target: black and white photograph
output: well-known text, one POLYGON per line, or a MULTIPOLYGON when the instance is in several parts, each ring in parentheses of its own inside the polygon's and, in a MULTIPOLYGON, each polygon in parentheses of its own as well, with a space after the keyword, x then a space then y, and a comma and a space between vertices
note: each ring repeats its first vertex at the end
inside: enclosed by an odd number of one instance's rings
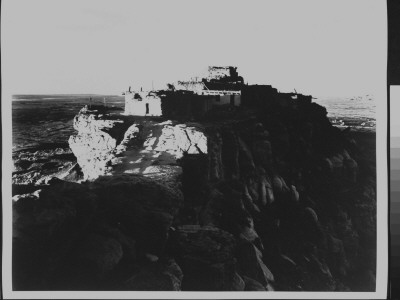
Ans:
POLYGON ((220 298, 386 298, 388 258, 388 205, 386 152, 387 118, 387 22, 386 1, 367 0, 201 1, 179 0, 71 0, 4 0, 2 4, 2 111, 3 287, 5 299, 38 298, 168 298, 173 299, 220 298))

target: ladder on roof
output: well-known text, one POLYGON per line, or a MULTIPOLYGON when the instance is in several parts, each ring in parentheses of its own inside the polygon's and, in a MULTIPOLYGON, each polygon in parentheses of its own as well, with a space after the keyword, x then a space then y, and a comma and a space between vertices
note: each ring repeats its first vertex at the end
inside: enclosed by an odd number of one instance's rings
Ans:
POLYGON ((205 84, 204 83, 203 81, 202 83, 203 87, 205 87, 205 90, 209 90, 205 84))

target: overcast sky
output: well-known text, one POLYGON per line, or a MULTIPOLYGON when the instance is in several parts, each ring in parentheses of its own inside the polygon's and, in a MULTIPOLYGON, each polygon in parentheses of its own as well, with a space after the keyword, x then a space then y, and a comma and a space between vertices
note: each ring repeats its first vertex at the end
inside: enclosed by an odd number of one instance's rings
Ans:
POLYGON ((374 0, 294 1, 176 0, 151 1, 97 0, 4 0, 2 6, 2 44, 3 82, 13 94, 36 93, 96 93, 119 94, 131 85, 135 88, 151 88, 153 80, 155 88, 164 88, 166 83, 201 75, 209 65, 234 65, 248 83, 270 84, 282 91, 298 91, 306 94, 335 96, 373 93, 385 83, 386 61, 386 10, 385 1, 374 0))

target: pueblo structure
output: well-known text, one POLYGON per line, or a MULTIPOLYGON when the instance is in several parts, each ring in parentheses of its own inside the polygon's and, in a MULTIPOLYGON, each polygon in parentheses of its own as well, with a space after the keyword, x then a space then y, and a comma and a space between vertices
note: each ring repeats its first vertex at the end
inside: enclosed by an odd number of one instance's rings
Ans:
POLYGON ((131 91, 131 88, 125 92, 125 114, 139 116, 156 116, 175 117, 179 116, 194 117, 203 117, 206 113, 214 108, 221 106, 226 106, 237 107, 255 102, 260 102, 260 98, 266 95, 273 101, 276 101, 283 105, 288 105, 292 99, 311 102, 311 96, 306 96, 295 93, 280 93, 269 85, 252 85, 244 84, 243 77, 239 76, 236 67, 229 66, 227 67, 210 66, 208 69, 208 76, 200 80, 178 81, 173 84, 168 84, 168 90, 142 92, 144 91, 131 91))

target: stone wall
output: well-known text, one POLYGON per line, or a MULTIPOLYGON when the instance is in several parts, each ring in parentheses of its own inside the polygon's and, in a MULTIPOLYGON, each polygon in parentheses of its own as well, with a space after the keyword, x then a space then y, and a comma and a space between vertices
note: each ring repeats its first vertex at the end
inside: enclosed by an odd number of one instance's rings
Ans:
POLYGON ((161 99, 155 94, 147 92, 126 92, 125 97, 125 115, 148 116, 162 116, 161 105, 161 99))

